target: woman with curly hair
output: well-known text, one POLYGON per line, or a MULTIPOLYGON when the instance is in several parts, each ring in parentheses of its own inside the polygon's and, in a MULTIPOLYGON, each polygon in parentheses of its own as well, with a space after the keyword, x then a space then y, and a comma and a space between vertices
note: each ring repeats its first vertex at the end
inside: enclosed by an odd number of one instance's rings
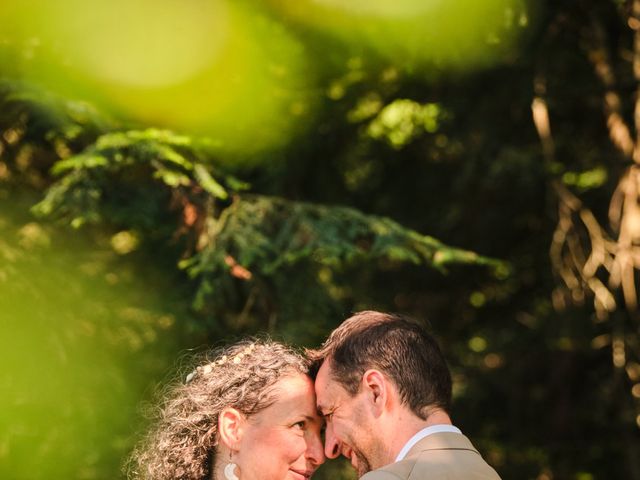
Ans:
POLYGON ((324 422, 317 414, 313 384, 308 374, 308 361, 289 347, 273 341, 245 341, 210 353, 187 378, 186 382, 173 386, 160 407, 153 428, 134 451, 127 465, 128 478, 149 480, 307 480, 324 460, 321 432, 324 422))

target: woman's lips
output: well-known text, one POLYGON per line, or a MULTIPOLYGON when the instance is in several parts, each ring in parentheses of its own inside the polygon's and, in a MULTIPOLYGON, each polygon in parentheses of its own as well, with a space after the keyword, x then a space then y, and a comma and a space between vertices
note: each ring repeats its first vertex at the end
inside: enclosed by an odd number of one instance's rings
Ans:
POLYGON ((302 479, 306 480, 308 479, 312 476, 313 472, 314 471, 304 470, 290 469, 290 471, 291 471, 302 479))

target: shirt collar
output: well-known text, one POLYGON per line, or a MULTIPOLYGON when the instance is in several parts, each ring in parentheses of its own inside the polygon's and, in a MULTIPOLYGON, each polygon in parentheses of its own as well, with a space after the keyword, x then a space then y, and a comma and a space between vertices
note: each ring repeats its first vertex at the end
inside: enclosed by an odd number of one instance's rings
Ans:
POLYGON ((426 427, 418 432, 412 437, 409 440, 404 446, 397 456, 395 462, 403 460, 413 446, 421 440, 426 437, 433 434, 445 432, 462 434, 462 432, 455 426, 448 424, 439 424, 426 427))

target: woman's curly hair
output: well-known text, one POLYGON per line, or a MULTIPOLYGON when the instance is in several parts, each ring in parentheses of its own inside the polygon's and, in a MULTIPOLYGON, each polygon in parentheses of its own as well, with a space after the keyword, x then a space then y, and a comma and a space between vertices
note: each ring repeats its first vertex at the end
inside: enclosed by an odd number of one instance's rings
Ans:
POLYGON ((208 480, 215 465, 215 450, 217 445, 218 417, 223 408, 232 407, 250 417, 274 403, 273 386, 280 378, 297 373, 307 373, 309 365, 306 359, 290 347, 269 340, 241 341, 228 347, 208 352, 187 379, 171 386, 155 415, 152 429, 135 449, 125 466, 128 478, 151 480, 208 480))

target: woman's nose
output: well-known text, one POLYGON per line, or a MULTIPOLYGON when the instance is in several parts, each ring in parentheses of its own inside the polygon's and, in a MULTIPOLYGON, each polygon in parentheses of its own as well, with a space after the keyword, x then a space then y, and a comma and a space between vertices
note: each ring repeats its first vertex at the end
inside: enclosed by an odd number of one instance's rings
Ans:
POLYGON ((313 434, 307 443, 306 458, 312 463, 316 466, 318 466, 325 462, 325 457, 323 447, 322 440, 319 434, 313 434))

